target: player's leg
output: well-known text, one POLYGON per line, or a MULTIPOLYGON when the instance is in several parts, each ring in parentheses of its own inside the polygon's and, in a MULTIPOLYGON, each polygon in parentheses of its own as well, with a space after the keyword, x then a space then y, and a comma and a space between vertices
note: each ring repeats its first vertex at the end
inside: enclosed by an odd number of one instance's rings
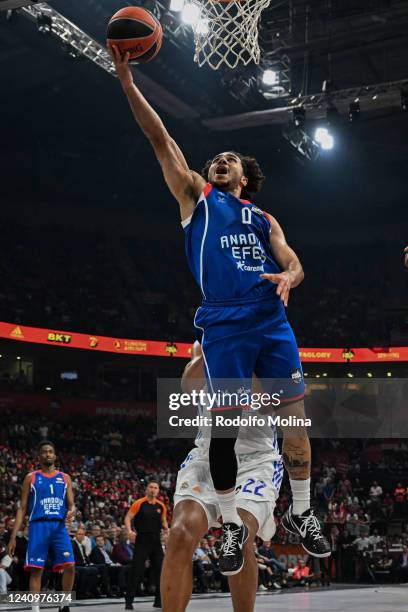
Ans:
MULTIPOLYGON (((284 313, 281 313, 269 328, 266 323, 263 341, 263 347, 256 365, 256 374, 260 379, 265 391, 273 392, 279 390, 281 405, 276 409, 281 418, 296 417, 305 419, 303 398, 305 387, 298 349, 294 335, 284 313), (272 379, 276 380, 268 383, 272 379)), ((323 557, 330 555, 330 545, 323 535, 318 521, 310 507, 310 490, 311 448, 307 432, 302 422, 294 420, 293 423, 301 423, 292 426, 282 427, 283 439, 282 453, 285 467, 288 472, 292 493, 293 503, 283 521, 284 527, 301 537, 303 546, 308 553, 316 556, 323 557)))
MULTIPOLYGON (((253 317, 246 307, 222 308, 203 307, 199 309, 195 319, 195 326, 202 332, 200 337, 208 388, 208 392, 213 393, 223 391, 238 397, 239 389, 243 387, 251 390, 252 374, 259 350, 257 343, 253 341, 251 323, 253 317)), ((237 471, 237 464, 235 452, 235 442, 238 435, 239 427, 217 425, 217 418, 227 417, 232 419, 241 415, 243 407, 233 401, 216 405, 216 411, 212 412, 212 429, 209 450, 209 462, 211 475, 221 512, 223 524, 222 545, 219 564, 221 572, 225 575, 233 575, 242 569, 243 561, 242 547, 248 536, 248 531, 237 512, 235 491, 237 471)))
MULTIPOLYGON (((25 565, 25 569, 30 571, 29 588, 31 593, 39 593, 41 589, 41 583, 44 566, 47 558, 50 544, 50 538, 51 530, 49 521, 34 521, 29 524, 28 544, 27 548, 25 565)), ((33 605, 32 608, 33 612, 39 612, 39 606, 33 605)))
POLYGON ((184 612, 191 597, 193 584, 192 573, 192 558, 201 538, 205 535, 209 527, 208 519, 205 511, 200 503, 191 499, 178 501, 175 507, 173 521, 168 540, 161 576, 161 590, 162 608, 164 612, 184 612))
POLYGON ((258 584, 258 568, 253 548, 253 543, 259 528, 258 521, 255 516, 246 510, 238 508, 241 517, 247 526, 249 531, 249 535, 244 547, 244 556, 245 562, 242 570, 238 574, 228 577, 234 612, 253 612, 258 584))
POLYGON ((50 547, 53 557, 53 571, 63 571, 62 578, 62 588, 64 592, 71 592, 73 588, 75 576, 75 564, 71 540, 68 533, 64 522, 60 521, 55 523, 55 525, 50 538, 50 547))

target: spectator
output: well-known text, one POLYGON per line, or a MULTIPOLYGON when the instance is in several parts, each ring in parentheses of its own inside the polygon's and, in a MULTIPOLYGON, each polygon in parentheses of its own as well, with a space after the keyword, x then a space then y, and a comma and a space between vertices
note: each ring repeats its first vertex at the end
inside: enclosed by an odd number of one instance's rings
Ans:
POLYGON ((119 540, 113 547, 111 557, 114 562, 122 565, 123 566, 130 564, 133 557, 133 553, 134 547, 130 542, 127 537, 127 531, 125 527, 123 527, 120 532, 119 540))
POLYGON ((73 548, 77 578, 77 586, 78 598, 82 598, 88 595, 92 596, 99 594, 97 589, 98 585, 98 579, 99 573, 97 568, 93 566, 89 558, 86 554, 85 547, 83 543, 85 535, 85 529, 79 528, 76 533, 73 543, 73 548))
POLYGON ((96 537, 96 545, 92 550, 90 557, 90 561, 100 570, 100 574, 102 586, 102 591, 108 596, 112 596, 112 587, 116 587, 116 595, 118 592, 120 583, 124 588, 125 582, 125 575, 124 568, 118 564, 115 564, 109 555, 105 548, 105 537, 101 535, 96 537))
POLYGON ((9 573, 10 567, 13 562, 12 558, 6 553, 5 546, 0 546, 0 594, 6 594, 8 585, 13 581, 9 573))
POLYGON ((314 575, 310 573, 310 568, 308 567, 303 559, 298 559, 298 562, 294 569, 291 579, 295 582, 296 586, 304 586, 308 587, 313 580, 314 579, 314 575))

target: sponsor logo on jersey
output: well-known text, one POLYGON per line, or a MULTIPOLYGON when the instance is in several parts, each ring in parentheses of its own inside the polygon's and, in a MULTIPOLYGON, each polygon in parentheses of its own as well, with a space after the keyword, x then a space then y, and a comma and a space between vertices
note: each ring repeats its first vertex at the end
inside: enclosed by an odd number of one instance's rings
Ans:
POLYGON ((300 370, 298 369, 296 369, 296 370, 292 372, 291 377, 294 383, 300 383, 302 380, 302 374, 300 370))
POLYGON ((187 481, 185 481, 181 483, 180 490, 185 490, 189 488, 189 482, 187 481))
POLYGON ((246 265, 244 261, 238 261, 237 264, 237 269, 240 270, 254 272, 264 272, 264 268, 263 265, 255 266, 250 266, 246 265))
POLYGON ((259 214, 263 216, 263 211, 259 208, 255 206, 252 206, 251 209, 252 212, 259 214))

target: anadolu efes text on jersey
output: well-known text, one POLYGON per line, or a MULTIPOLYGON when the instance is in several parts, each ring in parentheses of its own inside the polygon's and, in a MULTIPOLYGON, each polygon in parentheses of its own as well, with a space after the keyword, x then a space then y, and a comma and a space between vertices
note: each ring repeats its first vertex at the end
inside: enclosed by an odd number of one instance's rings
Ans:
POLYGON ((270 216, 248 201, 240 199, 230 193, 221 191, 208 183, 191 216, 182 222, 185 233, 186 252, 191 270, 201 289, 204 299, 218 301, 237 299, 255 301, 268 295, 278 300, 274 286, 267 280, 260 278, 261 273, 280 273, 281 269, 273 258, 270 246, 269 237, 272 228, 270 216))
POLYGON ((58 471, 52 475, 46 474, 40 471, 35 471, 32 474, 28 508, 29 514, 29 521, 46 520, 64 520, 67 513, 67 502, 66 498, 67 482, 67 477, 65 473, 58 471))

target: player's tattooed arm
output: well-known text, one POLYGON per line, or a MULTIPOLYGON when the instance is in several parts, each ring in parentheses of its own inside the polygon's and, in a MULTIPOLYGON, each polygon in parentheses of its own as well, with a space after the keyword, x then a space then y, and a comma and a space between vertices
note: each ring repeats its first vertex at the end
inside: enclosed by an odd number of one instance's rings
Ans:
POLYGON ((21 501, 16 513, 15 522, 10 538, 7 548, 7 552, 11 557, 14 556, 15 549, 16 543, 16 536, 22 525, 27 512, 28 502, 30 492, 31 484, 31 473, 29 473, 25 476, 22 487, 21 501))

